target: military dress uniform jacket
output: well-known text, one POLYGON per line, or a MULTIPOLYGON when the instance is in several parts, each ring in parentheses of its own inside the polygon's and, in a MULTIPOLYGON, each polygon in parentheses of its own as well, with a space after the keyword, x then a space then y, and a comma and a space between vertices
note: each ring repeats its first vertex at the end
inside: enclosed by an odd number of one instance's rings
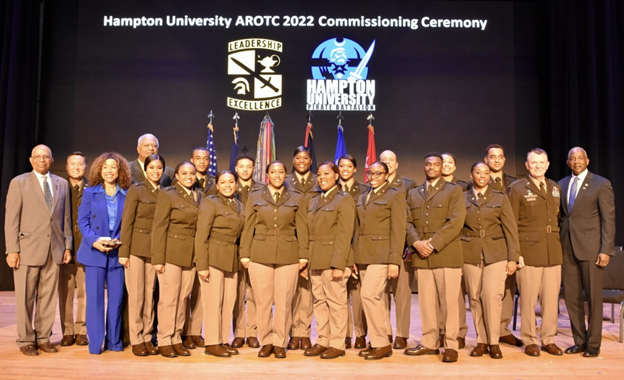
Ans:
POLYGON ((153 224, 151 245, 152 249, 152 265, 170 263, 182 267, 190 267, 194 260, 194 240, 197 225, 199 205, 202 197, 201 193, 197 191, 197 203, 187 191, 179 183, 159 191, 153 224))
POLYGON ((128 190, 122 215, 121 232, 120 239, 123 243, 119 249, 119 258, 129 258, 130 255, 146 258, 151 257, 151 234, 159 189, 154 187, 147 179, 144 183, 138 183, 131 186, 128 190))
POLYGON ((457 177, 453 176, 451 180, 450 180, 446 182, 451 182, 456 184, 460 186, 464 192, 467 191, 467 190, 469 186, 468 182, 461 180, 460 181, 457 177))
POLYGON ((542 194, 533 181, 529 177, 519 180, 510 185, 507 192, 515 216, 517 221, 521 255, 526 265, 539 267, 561 265, 563 261, 558 222, 560 211, 561 190, 559 185, 550 179, 546 179, 546 194, 542 194))
POLYGON ((400 265, 405 243, 406 219, 406 209, 405 198, 401 192, 385 183, 377 189, 377 193, 370 189, 370 197, 367 202, 368 193, 363 193, 357 201, 357 221, 354 239, 355 263, 364 265, 373 264, 391 264, 400 265))
POLYGON ((400 176, 398 172, 396 172, 395 177, 392 182, 389 183, 391 187, 396 189, 404 194, 404 197, 407 197, 407 193, 413 188, 417 186, 416 185, 414 181, 408 178, 402 177, 400 176))
POLYGON ((368 191, 370 187, 366 184, 360 184, 358 181, 354 180, 352 185, 351 188, 349 188, 347 193, 352 196, 352 197, 356 203, 358 199, 363 193, 365 193, 368 191))
POLYGON ((352 266, 354 261, 351 246, 356 216, 355 201, 347 192, 332 190, 328 196, 319 195, 313 198, 308 205, 307 214, 309 241, 309 250, 310 254, 309 265, 310 270, 343 269, 352 266))
POLYGON ((431 238, 430 244, 434 247, 434 252, 428 257, 424 259, 417 254, 412 254, 412 267, 423 269, 448 268, 461 268, 463 264, 463 257, 460 237, 466 214, 466 209, 461 187, 456 184, 447 182, 441 177, 432 192, 426 192, 427 182, 409 191, 407 200, 408 216, 406 243, 413 251, 413 244, 417 241, 431 238))
POLYGON ((502 261, 518 261, 519 253, 519 246, 516 220, 510 203, 505 194, 488 186, 483 198, 479 201, 472 190, 464 193, 466 209, 466 216, 461 236, 463 254, 465 263, 477 265, 481 263, 482 255, 486 265, 502 261))
POLYGON ((73 231, 73 254, 70 263, 75 263, 75 259, 76 253, 80 246, 82 239, 82 234, 81 234, 78 222, 78 209, 81 203, 84 190, 87 185, 86 180, 82 179, 77 189, 73 188, 70 183, 69 177, 67 180, 69 187, 71 210, 71 219, 73 231))
POLYGON ((305 183, 301 184, 298 180, 298 176, 294 173, 286 176, 284 184, 289 191, 293 191, 301 194, 304 199, 304 204, 307 205, 312 198, 322 192, 317 182, 317 176, 311 173, 305 183))
POLYGON ((271 194, 269 189, 267 185, 263 188, 250 193, 245 209, 245 226, 241 237, 240 258, 249 258, 253 263, 285 265, 298 263, 300 259, 308 259, 308 236, 306 220, 306 207, 302 195, 293 191, 289 191, 285 186, 281 191, 281 195, 277 204, 271 194))
POLYGON ((238 199, 242 204, 244 209, 246 205, 247 200, 250 192, 257 190, 263 189, 266 185, 257 182, 251 179, 251 185, 248 190, 240 181, 237 181, 236 195, 238 199))
POLYGON ((195 261, 197 270, 207 270, 210 266, 218 268, 226 272, 235 272, 239 270, 239 257, 238 253, 239 239, 244 226, 244 211, 242 203, 235 198, 229 199, 220 195, 211 195, 203 199, 199 208, 197 231, 195 239, 195 261))
POLYGON ((204 178, 204 182, 203 187, 201 184, 199 180, 199 179, 195 182, 194 187, 197 191, 199 191, 203 193, 204 197, 210 195, 215 195, 219 192, 216 188, 216 182, 215 177, 209 174, 205 174, 207 175, 204 178))

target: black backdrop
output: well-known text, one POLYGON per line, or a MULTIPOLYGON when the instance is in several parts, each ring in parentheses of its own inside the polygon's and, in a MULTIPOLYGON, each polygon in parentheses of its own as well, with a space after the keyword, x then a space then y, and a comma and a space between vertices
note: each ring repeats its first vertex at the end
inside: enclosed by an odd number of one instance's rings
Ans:
MULTIPOLYGON (((622 220, 621 190, 624 186, 624 175, 618 167, 624 153, 617 147, 624 142, 621 120, 622 88, 622 62, 624 6, 620 1, 517 1, 513 1, 513 88, 515 96, 511 118, 515 125, 509 137, 507 172, 523 175, 524 152, 538 145, 549 152, 551 160, 550 178, 559 179, 566 175, 565 156, 571 146, 580 145, 586 148, 591 159, 590 170, 611 179, 615 187, 618 221, 622 220)), ((65 153, 83 145, 74 132, 80 116, 76 115, 77 77, 76 70, 78 39, 78 0, 46 2, 7 0, 0 5, 0 27, 2 31, 0 73, 0 121, 3 127, 1 148, 2 169, 0 186, 1 202, 5 201, 6 190, 11 177, 31 169, 27 160, 31 148, 38 143, 45 143, 53 147, 57 160, 52 170, 63 175, 65 153)), ((302 141, 305 124, 305 111, 270 111, 278 129, 278 156, 288 162, 293 147, 302 141)), ((411 151, 396 147, 403 138, 400 134, 381 134, 380 129, 389 130, 393 124, 380 110, 378 117, 378 151, 387 147, 398 150, 403 173, 422 180, 420 165, 423 147, 411 151)), ((315 116, 314 124, 328 130, 329 147, 319 149, 318 158, 333 158, 335 112, 315 116)), ((352 112, 344 122, 348 147, 363 144, 349 140, 356 135, 364 135, 365 113, 352 112)), ((453 145, 432 143, 430 148, 468 152, 459 160, 468 161, 482 157, 481 148, 491 140, 483 137, 478 147, 462 148, 458 140, 453 145)), ((253 152, 261 114, 250 114, 241 123, 250 133, 242 142, 253 152)), ((122 143, 115 137, 111 145, 102 145, 100 150, 115 148, 130 158, 134 157, 135 135, 122 143)), ((215 125, 229 135, 231 109, 221 111, 215 125)), ((0 289, 12 289, 12 280, 8 266, 0 265, 0 289)), ((183 158, 184 152, 196 143, 180 147, 179 153, 161 141, 164 155, 183 158)), ((227 166, 229 139, 224 137, 219 153, 221 169, 227 166)), ((186 121, 194 127, 205 122, 205 112, 186 121)), ((101 139, 102 130, 91 129, 91 139, 101 139)), ((418 118, 411 117, 399 124, 418 125, 418 118)), ((145 131, 160 133, 146 126, 131 134, 137 135, 145 131)), ((623 236, 621 227, 615 243, 621 246, 623 236)), ((469 162, 459 164, 461 178, 469 162)), ((262 10, 256 6, 248 10, 256 13, 262 10)), ((429 134, 441 131, 432 129, 429 134)))

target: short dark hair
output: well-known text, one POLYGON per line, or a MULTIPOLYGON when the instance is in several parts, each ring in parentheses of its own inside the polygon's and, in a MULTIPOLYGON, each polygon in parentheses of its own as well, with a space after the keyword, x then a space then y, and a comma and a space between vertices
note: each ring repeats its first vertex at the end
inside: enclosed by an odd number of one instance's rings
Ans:
POLYGON ((471 166, 470 173, 472 173, 476 167, 477 166, 481 164, 482 164, 489 168, 489 166, 483 162, 481 161, 477 161, 479 162, 476 162, 471 166))
POLYGON ((335 163, 331 161, 325 161, 318 165, 319 170, 322 166, 329 166, 333 172, 334 171, 337 174, 339 174, 339 170, 335 163))
POLYGON ((442 156, 446 155, 451 157, 456 165, 457 161, 455 157, 452 153, 446 152, 441 154, 443 155, 442 156))
POLYGON ((222 175, 229 174, 233 175, 234 179, 237 180, 237 178, 236 174, 231 171, 226 169, 227 170, 223 170, 218 173, 215 179, 215 181, 217 184, 219 180, 222 175))
POLYGON ((369 168, 373 166, 374 165, 381 165, 387 173, 389 170, 387 164, 381 161, 375 161, 369 165, 369 168))
POLYGON ((236 166, 240 160, 245 159, 251 160, 253 164, 254 163, 255 165, 255 158, 247 154, 245 154, 238 156, 236 159, 236 166))
POLYGON ((83 152, 79 151, 75 151, 71 153, 67 156, 67 160, 68 159, 72 156, 80 156, 84 158, 85 164, 87 164, 87 159, 83 152))
POLYGON ((427 160, 427 158, 434 157, 439 158, 442 162, 443 160, 443 159, 442 155, 436 152, 429 152, 424 156, 424 160, 427 160))
POLYGON ((307 153, 311 158, 311 154, 310 151, 307 147, 303 146, 300 146, 296 148, 294 152, 293 157, 302 152, 303 152, 307 153))
POLYGON ((487 156, 489 154, 489 150, 492 149, 496 148, 497 149, 501 149, 503 151, 503 155, 505 153, 504 149, 501 145, 497 144, 491 144, 487 146, 485 150, 485 155, 487 156))
POLYGON ((191 165, 196 171, 196 168, 194 164, 192 162, 188 161, 182 161, 176 165, 174 173, 177 174, 180 168, 185 165, 191 165))
POLYGON ((166 165, 164 158, 162 156, 155 154, 151 154, 146 157, 143 167, 144 171, 146 171, 149 164, 153 161, 159 161, 162 163, 163 167, 163 170, 166 165))
POLYGON ((204 146, 199 146, 201 147, 197 147, 192 150, 192 156, 196 151, 200 150, 198 151, 204 151, 209 153, 209 148, 208 148, 204 146))
POLYGON ((270 167, 275 164, 279 164, 283 166, 284 171, 286 171, 286 167, 285 166, 282 162, 278 160, 274 160, 269 163, 266 168, 266 172, 268 175, 269 169, 270 167))
POLYGON ((338 165, 340 162, 340 160, 347 160, 351 162, 356 169, 357 167, 357 163, 356 159, 352 155, 346 154, 339 158, 338 165))

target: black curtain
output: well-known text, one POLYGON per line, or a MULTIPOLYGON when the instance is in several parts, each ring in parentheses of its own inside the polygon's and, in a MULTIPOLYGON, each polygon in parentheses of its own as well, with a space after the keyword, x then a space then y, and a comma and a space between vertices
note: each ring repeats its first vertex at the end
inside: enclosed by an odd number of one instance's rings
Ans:
MULTIPOLYGON (((9 182, 16 175, 32 169, 28 161, 31 150, 38 141, 39 132, 37 126, 38 61, 39 54, 40 5, 38 0, 1 0, 0 5, 0 124, 2 133, 0 137, 0 208, 4 209, 9 182)), ((12 272, 3 259, 0 263, 0 290, 13 289, 13 281, 12 272)), ((4 228, 2 228, 0 242, 3 252, 5 252, 4 228)), ((4 225, 4 211, 0 214, 4 225)))
MULTIPOLYGON (((541 139, 544 149, 549 153, 551 162, 550 177, 560 179, 569 174, 565 159, 570 148, 577 146, 585 148, 590 159, 590 171, 611 179, 615 192, 617 222, 624 221, 624 171, 620 165, 624 162, 624 129, 623 116, 624 100, 622 94, 624 86, 624 60, 622 55, 624 46, 624 3, 620 0, 570 0, 549 2, 547 12, 548 27, 544 31, 541 42, 540 67, 541 139)), ((616 238, 616 245, 624 245, 624 228, 619 228, 616 238)))

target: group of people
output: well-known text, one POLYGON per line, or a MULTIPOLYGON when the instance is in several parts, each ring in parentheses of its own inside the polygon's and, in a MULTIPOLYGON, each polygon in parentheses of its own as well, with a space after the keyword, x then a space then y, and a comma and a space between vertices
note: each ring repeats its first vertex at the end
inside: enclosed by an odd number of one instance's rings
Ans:
POLYGON ((468 297, 478 341, 469 356, 503 358, 499 343, 524 346, 528 356, 564 354, 553 340, 557 331, 558 297, 562 280, 575 343, 564 352, 591 357, 599 356, 602 327, 602 276, 614 249, 615 225, 613 190, 609 181, 588 171, 588 154, 580 147, 571 148, 566 161, 573 173, 558 183, 544 177, 549 165, 547 153, 537 148, 527 153, 528 177, 518 180, 504 173, 504 148, 496 144, 486 147, 484 160, 471 166, 469 183, 455 178, 456 162, 453 154, 428 153, 424 159, 425 182, 419 185, 399 174, 396 154, 385 150, 367 169, 367 185, 356 181, 357 161, 350 155, 321 163, 316 173, 311 173, 312 158, 307 148, 299 147, 294 151, 292 175, 281 161, 271 162, 266 169, 267 184, 253 181, 254 159, 244 154, 237 159, 235 172, 224 170, 214 177, 208 174, 209 151, 202 147, 194 149, 190 159, 170 169, 159 154, 157 137, 147 133, 137 140, 138 159, 129 163, 120 155, 111 151, 96 157, 86 176, 87 160, 79 151, 67 158, 68 181, 48 172, 54 156, 46 145, 34 147, 30 160, 33 170, 12 180, 7 196, 5 230, 8 265, 14 269, 19 351, 29 356, 58 351, 49 341, 58 297, 63 335, 61 345, 87 345, 91 354, 123 350, 123 318, 127 313, 128 336, 134 355, 190 356, 190 349, 203 346, 205 354, 230 358, 244 345, 259 349, 258 357, 286 358, 287 350, 303 349, 306 356, 336 359, 353 346, 365 360, 379 360, 402 348, 409 356, 438 355, 443 347, 443 362, 456 362, 467 333, 465 293, 468 297), (412 283, 417 277, 422 333, 420 345, 408 348, 412 283), (520 296, 521 338, 514 337, 509 329, 517 283, 520 296), (540 297, 542 321, 538 340, 534 311, 540 297), (394 337, 390 315, 392 298, 396 305, 396 327, 394 337), (318 340, 313 345, 309 337, 314 316, 318 340), (75 289, 78 301, 76 318, 72 315, 75 289), (585 297, 589 305, 589 323, 585 326, 585 297))

